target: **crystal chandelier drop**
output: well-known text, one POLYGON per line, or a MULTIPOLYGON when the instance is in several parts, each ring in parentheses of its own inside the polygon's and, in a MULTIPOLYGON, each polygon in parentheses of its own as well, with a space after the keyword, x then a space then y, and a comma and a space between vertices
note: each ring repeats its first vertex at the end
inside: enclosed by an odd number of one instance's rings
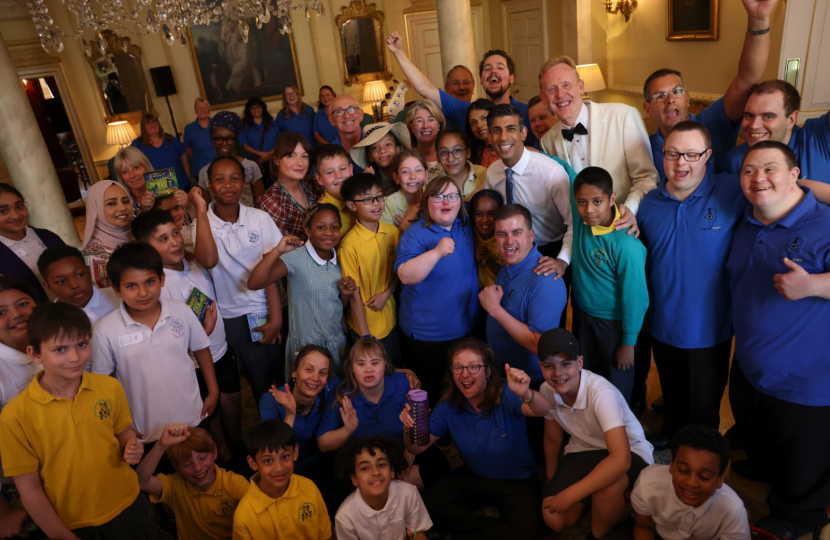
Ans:
MULTIPOLYGON (((293 29, 290 11, 304 8, 306 20, 310 20, 313 11, 318 19, 325 15, 325 8, 322 0, 135 0, 132 9, 120 0, 60 0, 68 12, 76 18, 78 31, 73 33, 60 28, 51 17, 44 0, 26 0, 26 4, 37 30, 43 48, 48 52, 53 49, 59 53, 64 49, 63 39, 82 39, 87 56, 91 55, 94 45, 103 54, 106 46, 101 31, 110 29, 121 35, 136 32, 125 27, 123 23, 134 23, 137 33, 143 34, 163 32, 168 46, 178 42, 186 46, 185 28, 219 22, 225 19, 237 20, 244 41, 247 42, 249 30, 248 17, 254 17, 257 29, 269 22, 272 16, 278 21, 280 33, 291 33, 293 29), (84 37, 92 33, 90 42, 84 37)), ((126 52, 128 44, 122 37, 121 46, 126 52)))

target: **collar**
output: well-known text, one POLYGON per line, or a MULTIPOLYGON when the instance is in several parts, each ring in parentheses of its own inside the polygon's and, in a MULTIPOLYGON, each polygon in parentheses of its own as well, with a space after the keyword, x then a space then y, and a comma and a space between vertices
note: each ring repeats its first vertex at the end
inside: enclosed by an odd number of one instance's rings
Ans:
MULTIPOLYGON (((92 294, 89 300, 84 308, 98 308, 101 302, 101 298, 102 294, 98 288, 98 287, 93 284, 92 290, 93 290, 92 294)), ((57 298, 54 302, 58 302, 57 298)))
POLYGON ((512 167, 509 167, 515 172, 513 173, 522 176, 529 165, 531 159, 530 152, 527 148, 523 148, 523 152, 518 162, 512 167))
MULTIPOLYGON (((436 232, 443 233, 447 233, 451 235, 456 228, 461 228, 461 217, 457 216, 455 220, 449 229, 441 226, 434 222, 426 229, 436 232)), ((412 224, 410 228, 415 225, 420 224, 423 226, 425 223, 425 217, 421 214, 419 214, 419 220, 412 224)))
POLYGON ((346 205, 346 200, 338 199, 327 192, 325 192, 323 198, 318 202, 322 203, 326 203, 331 204, 337 208, 341 212, 345 209, 346 205))
POLYGON ((255 513, 259 514, 281 499, 291 498, 297 496, 299 489, 295 474, 292 473, 288 486, 285 492, 279 499, 275 499, 264 493, 258 485, 260 479, 261 473, 257 472, 251 477, 250 486, 246 497, 250 499, 250 503, 255 513))
POLYGON ((558 393, 554 392, 554 399, 556 402, 557 407, 561 407, 569 409, 573 412, 577 410, 582 410, 587 408, 587 390, 586 371, 584 368, 580 372, 580 382, 577 396, 573 406, 566 405, 558 393))
POLYGON ((361 494, 359 489, 355 491, 355 503, 361 515, 367 519, 372 518, 384 513, 389 513, 390 515, 394 515, 398 505, 397 487, 394 479, 390 482, 388 497, 385 506, 380 510, 376 510, 372 508, 366 503, 361 494))
POLYGON ((697 507, 690 506, 680 500, 675 492, 673 483, 670 483, 671 489, 671 499, 675 506, 680 508, 682 511, 694 514, 698 518, 702 517, 708 511, 714 500, 719 495, 717 490, 703 503, 697 507))
POLYGON ((467 165, 469 172, 469 174, 465 183, 474 181, 477 177, 475 170, 474 164, 469 160, 467 160, 467 165))
POLYGON ((28 355, 10 347, 0 342, 0 358, 8 363, 19 365, 27 365, 33 362, 28 355))
POLYGON ((23 239, 19 240, 12 240, 3 236, 0 236, 0 242, 1 242, 8 247, 12 247, 14 244, 25 242, 32 239, 36 234, 30 226, 26 226, 26 234, 23 239))
POLYGON ((178 281, 186 275, 190 273, 191 267, 186 258, 182 260, 183 266, 183 270, 181 271, 170 269, 164 268, 166 279, 172 279, 178 281))
POLYGON ((373 406, 381 407, 386 400, 394 393, 394 389, 392 387, 392 381, 394 375, 384 375, 384 389, 380 399, 377 404, 375 404, 366 399, 359 390, 350 398, 353 403, 364 403, 373 406))
POLYGON ((537 248, 536 242, 534 244, 527 255, 522 261, 517 264, 509 266, 505 264, 502 268, 506 272, 509 277, 513 278, 518 274, 526 272, 527 268, 536 266, 538 260, 541 256, 537 248))
POLYGON ((586 129, 589 129, 589 121, 590 117, 589 110, 589 101, 583 101, 581 109, 573 125, 569 126, 561 122, 562 126, 569 129, 574 128, 577 124, 581 123, 586 129))
POLYGON ((374 233, 358 221, 356 220, 352 230, 356 231, 356 233, 363 241, 367 242, 373 239, 377 235, 386 234, 380 224, 382 222, 378 222, 378 229, 377 233, 374 233))
MULTIPOLYGON (((133 325, 138 326, 144 326, 144 325, 135 321, 127 312, 123 299, 119 307, 119 311, 123 322, 126 327, 129 327, 133 325)), ((164 299, 159 299, 161 306, 161 310, 159 318, 156 324, 156 328, 158 326, 159 322, 166 321, 171 315, 164 299)), ((154 327, 149 330, 154 330, 154 327)))
POLYGON ((620 218, 620 213, 617 205, 615 203, 614 208, 615 215, 611 225, 607 227, 600 225, 590 227, 593 236, 599 236, 611 233, 615 231, 615 224, 620 218))
POLYGON ((797 227, 801 222, 815 207, 818 204, 811 190, 807 188, 799 186, 805 195, 785 216, 778 220, 767 225, 765 225, 754 218, 752 204, 747 207, 745 216, 748 221, 763 228, 779 226, 790 229, 797 227))
MULTIPOLYGON (((53 401, 63 400, 48 392, 41 386, 40 382, 45 373, 44 371, 40 371, 35 376, 27 389, 29 397, 38 403, 45 405, 53 401)), ((83 371, 81 378, 81 383, 76 397, 80 394, 82 390, 93 390, 93 386, 89 372, 83 371)))
POLYGON ((242 226, 245 226, 245 214, 246 216, 245 207, 239 202, 239 212, 237 221, 233 223, 225 221, 215 214, 215 203, 210 203, 208 210, 208 215, 211 227, 212 230, 221 229, 226 227, 230 228, 242 226))
POLYGON ((337 265, 337 254, 335 249, 332 249, 333 257, 331 260, 327 261, 319 257, 319 256, 309 240, 305 242, 305 247, 307 251, 311 257, 318 266, 324 266, 328 264, 337 265))

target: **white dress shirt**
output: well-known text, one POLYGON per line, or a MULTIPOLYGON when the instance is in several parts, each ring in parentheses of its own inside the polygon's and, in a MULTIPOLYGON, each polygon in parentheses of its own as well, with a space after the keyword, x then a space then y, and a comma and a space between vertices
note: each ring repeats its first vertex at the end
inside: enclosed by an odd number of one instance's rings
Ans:
MULTIPOLYGON (((570 164, 577 174, 590 165, 590 139, 589 135, 574 134, 573 141, 564 140, 570 159, 570 164)), ((563 122, 558 129, 572 128, 581 123, 588 131, 589 127, 590 117, 589 112, 590 102, 584 101, 575 123, 573 126, 566 126, 563 122)))
MULTIPOLYGON (((570 200, 570 182, 568 174, 562 166, 550 157, 524 149, 522 155, 517 163, 512 167, 514 186, 514 202, 525 207, 530 211, 538 245, 540 246, 561 240, 564 242, 557 258, 570 264, 573 234, 572 227, 572 214, 570 200)), ((506 166, 503 161, 499 160, 489 166, 484 188, 493 189, 506 197, 506 166)))
POLYGON ((700 506, 694 507, 685 504, 677 497, 668 465, 655 464, 644 469, 636 482, 630 498, 632 507, 638 514, 651 517, 656 525, 656 532, 665 540, 750 540, 750 532, 746 509, 740 498, 726 483, 700 506))

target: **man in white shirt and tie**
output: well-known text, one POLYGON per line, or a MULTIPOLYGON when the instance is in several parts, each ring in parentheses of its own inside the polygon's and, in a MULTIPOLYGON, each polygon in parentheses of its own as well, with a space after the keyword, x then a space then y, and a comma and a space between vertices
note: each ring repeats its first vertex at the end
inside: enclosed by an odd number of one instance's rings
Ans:
POLYGON ((541 254, 551 258, 552 269, 558 274, 555 279, 563 276, 571 259, 572 235, 572 215, 570 201, 570 180, 565 168, 550 157, 525 149, 524 142, 527 132, 521 111, 510 104, 499 104, 488 114, 487 121, 490 132, 490 143, 501 158, 488 167, 485 187, 496 190, 504 196, 506 204, 517 203, 525 207, 531 212, 538 248, 541 254))
POLYGON ((549 109, 560 121, 562 125, 548 131, 542 139, 542 150, 553 156, 557 156, 570 164, 577 173, 587 166, 600 166, 610 173, 613 179, 621 216, 617 223, 617 229, 626 228, 635 223, 635 216, 640 202, 645 194, 656 187, 658 179, 653 162, 650 144, 644 123, 637 109, 624 104, 583 101, 584 83, 580 80, 574 61, 565 55, 548 61, 541 68, 539 77, 541 100, 547 103, 549 109))

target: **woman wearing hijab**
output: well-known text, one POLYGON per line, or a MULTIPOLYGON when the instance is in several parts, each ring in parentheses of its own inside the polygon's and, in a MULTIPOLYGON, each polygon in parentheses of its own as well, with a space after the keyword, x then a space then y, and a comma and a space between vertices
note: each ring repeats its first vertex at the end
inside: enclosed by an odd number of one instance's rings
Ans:
POLYGON ((92 273, 95 284, 100 288, 105 288, 111 285, 106 269, 109 258, 113 251, 122 244, 132 240, 130 226, 133 219, 133 208, 130 195, 120 183, 110 180, 101 180, 91 186, 88 193, 86 217, 86 224, 83 241, 82 252, 92 273))

